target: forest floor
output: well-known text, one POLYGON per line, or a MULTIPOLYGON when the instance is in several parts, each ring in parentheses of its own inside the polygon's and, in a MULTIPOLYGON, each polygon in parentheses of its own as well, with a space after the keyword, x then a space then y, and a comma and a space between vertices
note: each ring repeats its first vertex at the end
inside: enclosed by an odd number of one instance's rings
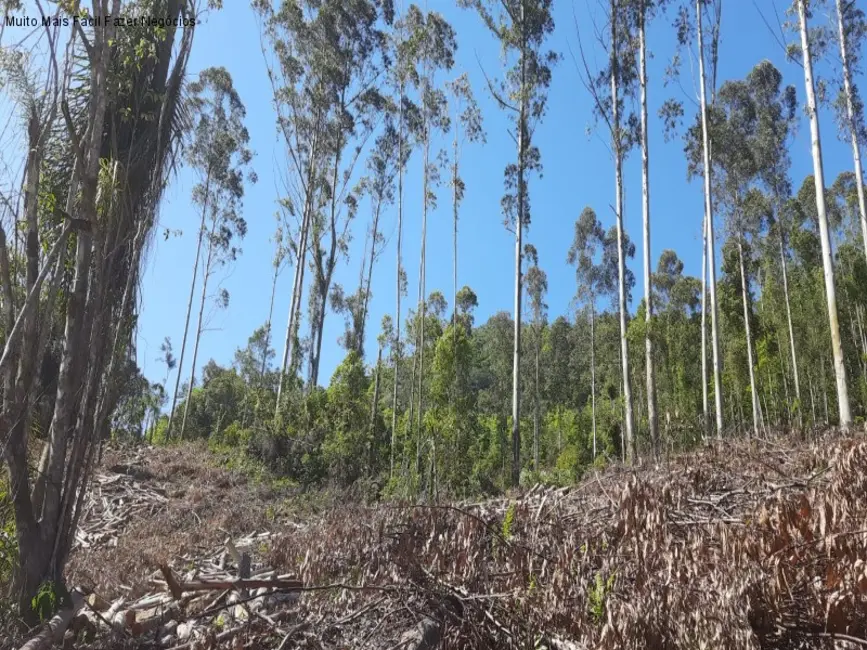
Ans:
POLYGON ((92 594, 67 642, 75 647, 206 648, 363 648, 416 650, 438 648, 867 648, 867 439, 829 434, 814 440, 733 441, 639 467, 612 466, 567 489, 537 486, 521 494, 472 503, 360 505, 335 497, 308 497, 223 467, 203 446, 108 449, 94 479, 67 582, 92 594), (254 581, 233 583, 241 575, 254 581))

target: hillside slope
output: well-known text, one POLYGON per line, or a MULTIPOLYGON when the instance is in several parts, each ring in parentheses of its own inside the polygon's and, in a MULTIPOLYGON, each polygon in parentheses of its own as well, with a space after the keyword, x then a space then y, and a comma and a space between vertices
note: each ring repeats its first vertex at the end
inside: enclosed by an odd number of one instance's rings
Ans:
POLYGON ((731 443, 639 468, 611 467, 568 489, 536 487, 521 495, 478 503, 362 506, 335 502, 321 513, 292 506, 296 498, 219 467, 202 448, 111 450, 96 477, 90 506, 69 571, 70 583, 94 589, 104 604, 125 598, 110 614, 121 613, 129 643, 149 647, 361 648, 818 648, 867 646, 867 447, 863 438, 835 438, 797 445, 783 439, 761 443, 731 443), (178 582, 238 576, 233 549, 223 546, 227 538, 252 557, 250 576, 268 579, 297 577, 304 585, 286 597, 261 588, 250 606, 229 606, 232 590, 212 590, 176 601, 169 594, 159 565, 169 563, 178 582), (160 614, 159 625, 149 632, 141 622, 160 614))

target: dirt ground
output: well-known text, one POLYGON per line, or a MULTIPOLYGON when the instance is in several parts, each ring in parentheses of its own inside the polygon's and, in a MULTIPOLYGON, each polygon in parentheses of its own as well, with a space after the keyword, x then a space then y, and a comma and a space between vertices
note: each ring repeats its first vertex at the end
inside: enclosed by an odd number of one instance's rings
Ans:
POLYGON ((240 617, 201 611, 183 601, 173 623, 149 634, 100 630, 101 644, 112 646, 199 648, 569 648, 822 648, 867 647, 867 440, 830 434, 819 439, 730 442, 635 468, 612 466, 569 488, 537 486, 521 494, 473 503, 381 504, 366 507, 341 498, 311 497, 219 467, 219 461, 201 446, 108 449, 96 477, 80 540, 69 567, 69 584, 91 589, 104 601, 145 599, 168 592, 157 567, 165 563, 182 579, 195 578, 215 566, 230 573, 235 569, 219 552, 227 539, 264 539, 252 546, 254 570, 298 578, 303 584, 292 600, 274 600, 240 617), (178 630, 193 621, 197 627, 182 639, 178 630))

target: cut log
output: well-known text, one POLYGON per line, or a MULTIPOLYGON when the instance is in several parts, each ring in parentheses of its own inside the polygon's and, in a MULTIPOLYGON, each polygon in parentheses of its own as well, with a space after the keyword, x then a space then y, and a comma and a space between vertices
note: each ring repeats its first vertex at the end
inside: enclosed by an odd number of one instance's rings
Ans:
POLYGON ((64 633, 72 620, 84 604, 84 595, 77 591, 71 592, 72 606, 60 611, 42 627, 39 632, 22 646, 19 650, 49 650, 54 644, 62 641, 64 633))
POLYGON ((179 600, 186 591, 207 591, 231 589, 239 590, 244 589, 271 588, 279 590, 297 590, 303 588, 303 584, 300 580, 286 579, 272 579, 268 580, 252 579, 219 580, 207 581, 196 581, 178 582, 171 570, 166 565, 160 567, 169 589, 173 596, 179 600))

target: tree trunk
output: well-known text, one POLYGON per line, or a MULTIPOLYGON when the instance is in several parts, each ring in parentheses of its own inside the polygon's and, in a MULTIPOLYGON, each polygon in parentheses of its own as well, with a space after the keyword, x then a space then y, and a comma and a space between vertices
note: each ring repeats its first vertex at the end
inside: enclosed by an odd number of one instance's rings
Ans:
MULTIPOLYGON (((418 379, 418 401, 416 434, 417 438, 417 450, 421 450, 423 433, 422 425, 425 369, 424 364, 426 311, 426 237, 428 210, 428 195, 429 187, 428 174, 430 139, 429 125, 426 117, 423 124, 424 137, 423 150, 423 182, 422 186, 423 200, 421 240, 419 284, 419 307, 420 323, 418 335, 419 344, 418 349, 419 366, 418 379)), ((426 79, 425 87, 429 86, 426 79)))
POLYGON ((392 419, 390 453, 390 479, 394 474, 394 468, 398 407, 400 348, 401 286, 402 274, 401 253, 403 206, 403 112, 403 85, 401 82, 399 91, 398 150, 398 214, 396 252, 397 265, 396 272, 396 298, 395 321, 396 332, 394 342, 392 346, 392 354, 394 362, 394 374, 392 404, 392 419))
POLYGON ((716 291, 716 271, 713 214, 711 188, 710 143, 708 127, 706 92, 706 80, 704 66, 704 59, 701 0, 696 0, 696 14, 699 58, 700 93, 700 103, 703 143, 704 186, 705 212, 707 223, 707 243, 711 313, 711 333, 713 356, 714 390, 716 417, 717 437, 722 438, 723 418, 721 368, 721 361, 719 341, 718 310, 716 291))
POLYGON ((520 453, 521 449, 520 422, 520 369, 521 347, 522 245, 524 222, 524 189, 526 133, 526 60, 525 51, 527 47, 525 32, 525 1, 521 0, 520 13, 521 44, 520 63, 520 105, 518 118, 517 161, 517 209, 515 229, 515 279, 512 402, 512 454, 511 483, 512 487, 518 487, 520 480, 521 462, 520 453))
MULTIPOLYGON (((458 204, 459 199, 458 184, 459 180, 458 167, 458 159, 459 155, 458 142, 459 122, 460 116, 456 114, 454 118, 455 122, 455 128, 453 144, 453 175, 452 179, 453 191, 453 305, 453 315, 452 319, 453 333, 453 350, 457 350, 457 318, 458 252, 458 217, 459 213, 458 204)), ((457 375, 457 364, 455 371, 457 375)))
POLYGON ((268 318, 266 322, 266 329, 265 338, 260 366, 260 384, 253 416, 255 421, 258 421, 259 414, 259 410, 261 403, 261 392, 266 389, 265 380, 267 369, 268 351, 272 337, 272 327, 274 306, 277 282, 279 275, 279 262, 275 264, 272 282, 272 288, 269 305, 268 318))
POLYGON ((376 246, 379 218, 381 213, 382 197, 377 197, 372 226, 373 231, 370 257, 368 261, 368 265, 366 279, 362 288, 363 292, 363 303, 360 327, 357 344, 357 351, 362 358, 364 354, 364 342, 369 303, 371 295, 373 269, 377 253, 376 246))
POLYGON ((702 288, 701 303, 701 363, 702 381, 703 433, 706 440, 710 437, 711 425, 709 414, 708 378, 707 357, 707 253, 708 249, 707 232, 707 214, 705 214, 702 221, 702 273, 701 284, 702 288))
POLYGON ((295 370, 295 341, 297 334, 306 263, 308 234, 312 217, 314 190, 313 183, 317 157, 318 134, 314 137, 307 175, 307 184, 305 190, 305 201, 302 213, 302 219, 296 258, 296 266, 293 283, 293 290, 290 303, 282 363, 278 386, 275 413, 275 419, 279 419, 281 408, 281 400, 287 376, 290 372, 294 378, 295 370))
POLYGON ((593 459, 595 463, 598 454, 597 449, 597 429, 596 406, 596 379, 595 346, 595 307, 593 303, 595 296, 591 296, 590 315, 591 349, 591 405, 592 427, 593 449, 593 459))
MULTIPOLYGON (((316 309, 315 318, 311 319, 311 339, 310 372, 308 386, 309 390, 317 385, 321 355, 321 351, 327 307, 327 299, 333 276, 338 248, 337 222, 338 216, 337 202, 339 194, 337 188, 339 171, 343 147, 342 140, 338 137, 336 149, 332 180, 330 219, 330 229, 331 233, 328 257, 325 263, 324 274, 318 249, 318 236, 313 240, 317 250, 315 261, 316 276, 315 283, 318 289, 319 301, 316 309)), ((344 97, 341 97, 341 111, 345 108, 344 97)))
MULTIPOLYGON (((838 35, 842 67, 842 71, 848 123, 853 154, 854 168, 863 241, 865 256, 867 256, 867 202, 865 202, 865 194, 860 147, 851 80, 851 73, 848 56, 846 36, 844 26, 844 9, 842 0, 836 0, 836 6, 838 18, 838 35)), ((854 9, 854 3, 848 4, 854 9)))
POLYGON ((833 263, 826 211, 824 174, 820 134, 807 23, 806 0, 797 0, 799 16, 808 113, 810 120, 810 125, 817 209, 820 234, 826 295, 839 410, 840 426, 845 432, 852 424, 846 373, 839 326, 833 263))
POLYGON ((626 271, 625 262, 623 212, 622 149, 622 135, 620 130, 618 76, 619 70, 617 56, 617 35, 616 24, 617 2, 612 0, 611 35, 611 93, 613 120, 613 132, 615 164, 616 199, 616 222, 618 257, 618 285, 621 362, 624 404, 624 431, 627 462, 634 463, 636 452, 636 444, 633 427, 633 407, 630 380, 627 329, 627 311, 625 277, 626 271))
POLYGON ((644 288, 646 308, 645 355, 647 391, 647 412, 651 444, 654 456, 657 454, 658 442, 658 423, 652 331, 653 327, 653 303, 651 275, 651 254, 649 164, 647 91, 646 54, 646 6, 644 0, 642 0, 639 11, 640 66, 641 108, 642 187, 643 234, 644 262, 644 288))
POLYGON ((541 327, 538 326, 535 333, 535 356, 534 389, 534 438, 533 443, 534 465, 534 471, 538 473, 540 471, 539 464, 539 449, 540 427, 540 361, 541 327))
POLYGON ((382 346, 381 343, 378 347, 377 361, 374 372, 375 372, 374 391, 371 407, 370 422, 369 427, 370 433, 369 452, 368 456, 369 474, 373 476, 374 458, 374 451, 376 447, 376 414, 378 409, 381 373, 382 346))
POLYGON ((194 386, 197 357, 203 326, 203 314, 207 296, 207 291, 208 283, 211 271, 211 264, 213 252, 213 238, 215 234, 217 219, 215 215, 208 243, 208 252, 204 267, 202 287, 198 317, 193 349, 193 353, 189 384, 184 409, 184 413, 181 426, 180 438, 184 439, 185 430, 194 386))
POLYGON ((741 279, 743 310, 745 333, 746 340, 750 383, 753 423, 753 434, 758 437, 760 428, 759 423, 760 418, 759 413, 758 397, 755 378, 754 363, 752 348, 752 335, 750 323, 750 313, 748 301, 748 286, 744 261, 743 250, 743 243, 740 235, 738 238, 738 250, 741 279))
POLYGON ((822 392, 824 412, 824 425, 827 427, 830 423, 828 401, 828 397, 827 378, 825 366, 823 358, 822 367, 822 392))
POLYGON ((191 283, 181 348, 178 362, 176 382, 173 393, 172 402, 165 434, 166 442, 170 439, 181 379, 192 310, 196 283, 204 233, 208 204, 210 196, 210 168, 206 176, 204 197, 202 209, 191 283))
POLYGON ((803 406, 801 401, 800 384, 796 349, 794 335, 791 307, 788 284, 787 265, 783 235, 782 231, 779 240, 782 275, 788 328, 792 366, 792 370, 794 382, 795 396, 798 406, 798 422, 800 427, 802 421, 802 410, 803 406))

